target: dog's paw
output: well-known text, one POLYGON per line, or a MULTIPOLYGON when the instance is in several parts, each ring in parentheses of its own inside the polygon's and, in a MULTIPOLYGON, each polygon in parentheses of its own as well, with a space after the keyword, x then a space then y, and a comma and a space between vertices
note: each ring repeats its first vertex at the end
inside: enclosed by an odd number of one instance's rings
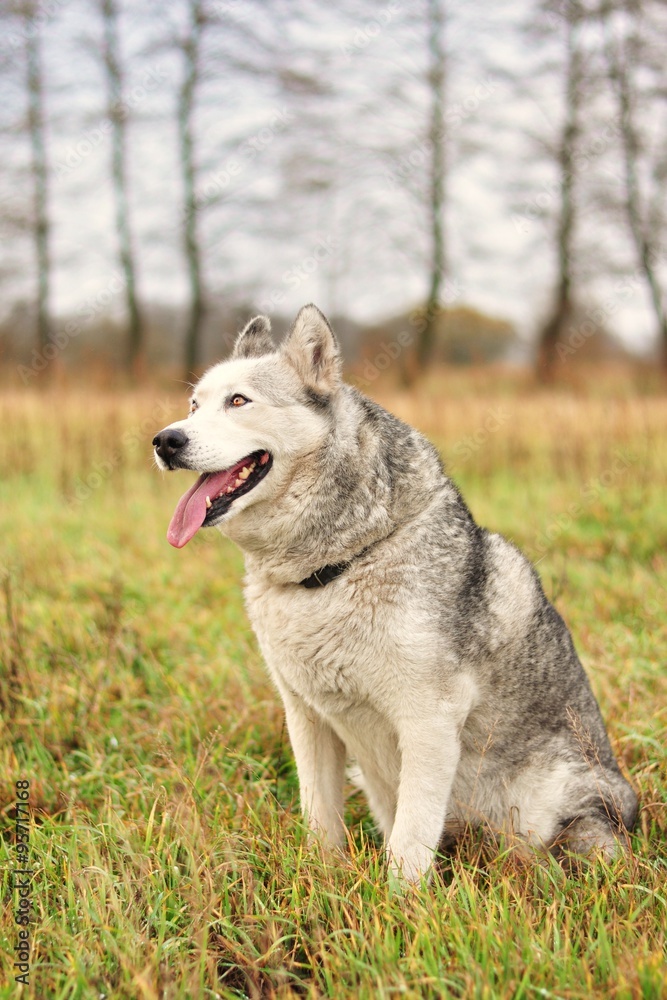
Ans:
POLYGON ((416 890, 425 886, 430 882, 432 857, 430 853, 425 858, 422 852, 415 852, 407 853, 399 857, 389 849, 388 853, 389 871, 389 884, 391 889, 401 887, 401 896, 411 889, 416 890))

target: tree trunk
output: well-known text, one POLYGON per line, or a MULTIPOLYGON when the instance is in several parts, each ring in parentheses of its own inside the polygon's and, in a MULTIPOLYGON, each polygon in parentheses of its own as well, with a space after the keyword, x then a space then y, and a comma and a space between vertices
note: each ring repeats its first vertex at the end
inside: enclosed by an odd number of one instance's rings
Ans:
POLYGON ((205 300, 203 283, 196 195, 196 173, 193 116, 196 92, 200 74, 200 50, 203 19, 201 0, 190 0, 190 33, 183 46, 185 65, 184 77, 179 96, 178 115, 178 130, 184 202, 184 248, 188 269, 190 288, 190 305, 185 337, 184 361, 186 377, 190 378, 200 362, 201 334, 205 312, 205 300))
POLYGON ((432 358, 435 346, 440 309, 441 291, 446 265, 445 222, 444 216, 446 193, 446 156, 444 124, 444 113, 446 78, 446 54, 444 40, 445 18, 443 0, 429 0, 429 46, 431 61, 429 80, 431 91, 431 112, 428 138, 431 154, 430 190, 429 195, 431 254, 429 288, 422 328, 418 339, 417 354, 419 368, 423 370, 432 358))
POLYGON ((560 285, 556 297, 556 301, 549 318, 542 328, 539 341, 537 368, 538 375, 542 381, 547 382, 553 379, 558 358, 558 346, 569 326, 572 318, 572 304, 569 294, 569 290, 560 285))
MULTIPOLYGON (((627 54, 611 36, 612 26, 606 23, 607 36, 605 48, 610 79, 616 91, 619 110, 621 142, 623 157, 625 188, 624 197, 626 217, 639 262, 645 276, 655 316, 661 357, 661 366, 667 375, 667 309, 658 271, 659 244, 651 239, 649 232, 650 220, 646 218, 643 209, 637 165, 640 152, 640 141, 635 122, 636 113, 630 75, 630 61, 627 54)), ((628 17, 632 17, 632 8, 628 8, 628 17)))
POLYGON ((551 381, 555 372, 558 346, 571 321, 573 308, 572 293, 573 278, 572 263, 576 218, 575 187, 576 183, 576 151, 580 133, 580 108, 582 96, 583 60, 576 35, 579 12, 577 6, 573 4, 567 10, 565 47, 566 51, 565 118, 558 155, 558 165, 560 176, 560 206, 557 229, 558 276, 555 299, 551 313, 540 334, 537 369, 538 377, 544 381, 551 381))
POLYGON ((44 96, 41 55, 40 27, 34 20, 34 7, 28 4, 23 15, 26 47, 28 103, 28 127, 31 140, 33 188, 33 228, 37 267, 37 348, 41 354, 52 339, 52 320, 50 309, 51 265, 50 250, 50 222, 48 212, 48 171, 45 145, 44 96))
POLYGON ((137 296, 136 267, 130 228, 128 200, 126 121, 126 113, 122 100, 124 82, 119 53, 117 25, 118 14, 115 0, 101 0, 104 23, 104 63, 106 71, 108 95, 108 116, 112 124, 112 180, 115 198, 116 226, 119 243, 119 257, 124 280, 126 305, 128 317, 128 337, 126 355, 128 369, 136 374, 140 367, 145 348, 144 323, 137 296))

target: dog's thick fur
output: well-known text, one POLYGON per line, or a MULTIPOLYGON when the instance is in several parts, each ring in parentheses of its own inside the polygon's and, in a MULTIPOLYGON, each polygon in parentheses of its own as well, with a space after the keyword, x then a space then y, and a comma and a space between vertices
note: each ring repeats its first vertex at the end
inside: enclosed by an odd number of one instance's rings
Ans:
POLYGON ((268 453, 273 463, 265 477, 212 521, 246 553, 246 606, 271 675, 283 700, 299 778, 302 806, 310 824, 332 845, 344 841, 343 792, 346 759, 354 762, 395 871, 416 882, 427 872, 445 831, 476 823, 549 849, 562 845, 578 853, 599 852, 610 858, 621 848, 636 817, 637 797, 619 770, 596 702, 563 620, 546 598, 536 572, 512 543, 477 526, 455 485, 446 477, 436 450, 419 434, 342 381, 338 347, 327 321, 314 306, 303 307, 280 349, 272 343, 268 320, 259 316, 240 334, 231 358, 208 371, 194 390, 192 416, 165 429, 155 440, 159 466, 215 473, 254 453, 268 453), (324 587, 302 585, 315 571, 350 564, 324 587))

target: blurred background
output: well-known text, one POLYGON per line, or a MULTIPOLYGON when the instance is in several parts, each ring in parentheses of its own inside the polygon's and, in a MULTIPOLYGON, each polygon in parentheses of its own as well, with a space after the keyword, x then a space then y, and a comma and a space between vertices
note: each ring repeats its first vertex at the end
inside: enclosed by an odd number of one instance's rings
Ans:
MULTIPOLYGON (((134 0, 0 0, 0 815, 14 816, 17 780, 29 780, 36 893, 32 935, 33 997, 376 996, 481 996, 664 997, 664 896, 667 831, 667 311, 667 2, 661 0, 134 0), (622 766, 643 802, 630 865, 564 878, 467 838, 426 905, 381 893, 377 844, 362 798, 348 799, 351 857, 338 867, 306 855, 296 821, 297 777, 280 707, 243 608, 243 554, 219 532, 199 532, 183 551, 167 544, 166 525, 194 474, 157 474, 151 442, 155 432, 187 414, 187 382, 229 350, 235 333, 257 312, 269 313, 279 336, 309 300, 326 312, 344 347, 347 378, 433 441, 477 521, 511 539, 536 566, 545 591, 570 626, 622 766)), ((0 913, 0 998, 10 997, 18 937, 13 907, 0 913)), ((17 856, 9 835, 0 839, 10 869, 17 856)))
POLYGON ((426 365, 493 362, 529 368, 548 382, 583 364, 605 363, 633 371, 667 372, 666 256, 667 72, 664 49, 667 8, 661 0, 511 0, 483 5, 451 0, 340 0, 334 4, 308 0, 145 0, 4 0, 1 17, 0 355, 5 379, 34 386, 65 372, 103 370, 136 379, 159 370, 188 378, 224 353, 242 322, 262 310, 281 332, 302 304, 313 300, 328 314, 357 373, 367 383, 389 368, 405 385, 414 382, 426 365))

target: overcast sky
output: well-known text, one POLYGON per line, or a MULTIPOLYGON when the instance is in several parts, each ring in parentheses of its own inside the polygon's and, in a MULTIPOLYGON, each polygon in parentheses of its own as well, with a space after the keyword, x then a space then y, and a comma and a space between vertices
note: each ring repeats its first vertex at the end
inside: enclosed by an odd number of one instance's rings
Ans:
MULTIPOLYGON (((211 5, 221 18, 211 43, 197 120, 202 196, 211 205, 203 211, 208 286, 223 302, 243 294, 255 306, 291 313, 311 299, 327 310, 371 322, 416 304, 425 294, 426 229, 418 201, 406 194, 405 185, 423 183, 423 137, 426 109, 424 38, 414 24, 415 5, 402 0, 374 5, 375 17, 357 20, 334 5, 305 2, 306 18, 281 3, 285 51, 293 53, 293 69, 309 71, 321 61, 323 78, 338 85, 335 101, 323 94, 319 112, 289 101, 263 69, 261 51, 256 52, 258 75, 229 69, 224 60, 226 23, 257 17, 258 5, 222 0, 211 5), (299 169, 313 177, 306 160, 320 151, 323 192, 307 196, 299 184, 299 169), (363 161, 363 151, 389 142, 399 150, 393 164, 377 155, 363 161), (384 91, 401 78, 401 100, 383 100, 384 91), (231 177, 230 164, 240 158, 242 169, 231 177)), ((525 134, 529 130, 548 138, 558 124, 562 108, 558 86, 536 71, 540 61, 518 33, 531 5, 521 0, 471 5, 451 3, 447 43, 451 56, 446 116, 450 132, 447 225, 449 269, 445 300, 469 304, 514 321, 529 336, 547 309, 556 272, 548 219, 527 218, 525 210, 539 201, 549 209, 553 175, 525 134), (506 75, 522 76, 521 94, 506 75)), ((44 31, 55 272, 53 305, 59 314, 74 310, 118 287, 113 197, 108 177, 111 146, 99 52, 101 27, 94 3, 83 0, 54 0, 55 15, 47 19, 44 31)), ((184 24, 184 3, 173 0, 165 4, 123 5, 122 44, 127 70, 127 102, 131 110, 130 139, 132 217, 139 258, 139 288, 142 299, 178 305, 186 302, 187 284, 179 231, 181 200, 174 107, 183 68, 178 54, 167 44, 172 27, 184 24)), ((584 303, 611 302, 609 324, 629 343, 643 350, 653 341, 653 325, 642 282, 623 298, 614 291, 617 277, 599 263, 604 258, 632 273, 635 260, 620 225, 586 219, 581 241, 584 303)), ((27 147, 17 137, 4 137, 7 197, 27 200, 27 147)), ((19 117, 22 98, 19 81, 6 91, 5 125, 19 117)), ((9 269, 3 296, 5 304, 28 284, 9 269)), ((19 251, 5 245, 5 263, 19 251)), ((604 153, 594 168, 604 176, 604 153)))

